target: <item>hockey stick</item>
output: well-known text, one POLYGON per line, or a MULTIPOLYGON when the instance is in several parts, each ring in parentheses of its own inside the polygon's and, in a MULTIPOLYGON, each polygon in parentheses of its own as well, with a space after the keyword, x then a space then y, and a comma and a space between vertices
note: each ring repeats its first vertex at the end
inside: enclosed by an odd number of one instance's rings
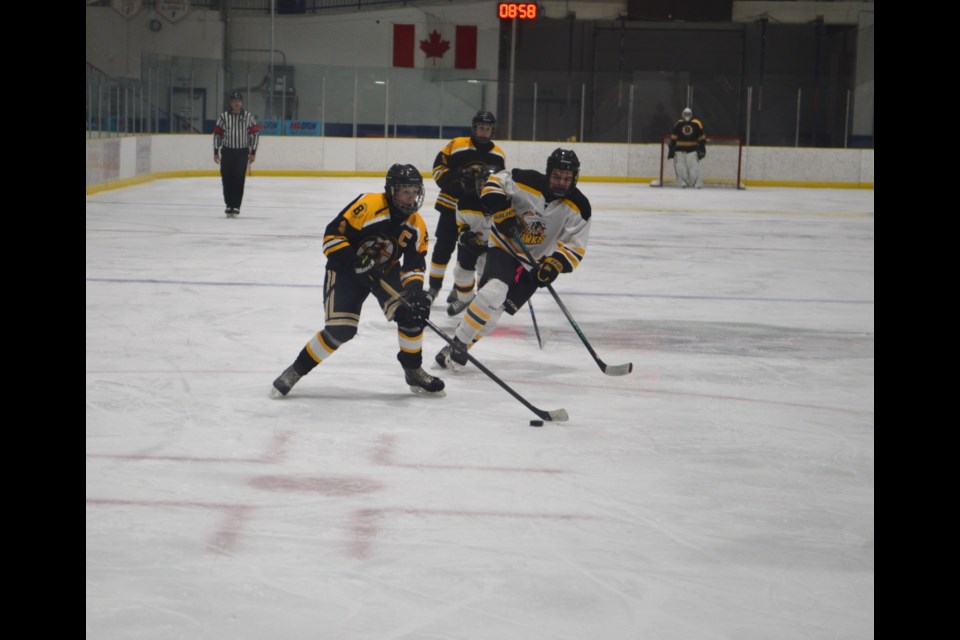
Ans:
POLYGON ((527 302, 535 331, 538 342, 539 347, 542 351, 543 347, 543 343, 534 311, 532 300, 528 300, 527 302))
MULTIPOLYGON (((615 376, 620 376, 628 374, 632 372, 632 363, 628 363, 617 365, 609 365, 602 361, 596 353, 570 313, 567 309, 554 289, 551 284, 546 284, 547 288, 593 358, 603 372, 608 375, 615 376)), ((537 262, 532 256, 528 248, 520 237, 518 232, 514 231, 513 235, 521 248, 525 256, 532 266, 537 265, 537 262)))
MULTIPOLYGON (((538 408, 524 398, 488 369, 474 357, 467 353, 467 358, 480 370, 540 418, 547 421, 567 421, 569 417, 565 409, 546 411, 538 408)), ((381 287, 391 296, 396 298, 408 308, 412 308, 411 304, 398 292, 381 278, 379 282, 381 287)), ((427 318, 425 322, 432 330, 452 347, 454 340, 427 318)))

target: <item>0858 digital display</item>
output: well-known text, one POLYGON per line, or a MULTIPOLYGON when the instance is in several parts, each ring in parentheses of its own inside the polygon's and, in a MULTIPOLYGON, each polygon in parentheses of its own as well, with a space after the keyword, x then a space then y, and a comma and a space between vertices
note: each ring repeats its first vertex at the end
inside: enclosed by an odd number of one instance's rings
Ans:
POLYGON ((538 9, 537 4, 533 3, 500 2, 498 5, 498 15, 500 19, 509 19, 532 20, 537 18, 538 14, 538 9))

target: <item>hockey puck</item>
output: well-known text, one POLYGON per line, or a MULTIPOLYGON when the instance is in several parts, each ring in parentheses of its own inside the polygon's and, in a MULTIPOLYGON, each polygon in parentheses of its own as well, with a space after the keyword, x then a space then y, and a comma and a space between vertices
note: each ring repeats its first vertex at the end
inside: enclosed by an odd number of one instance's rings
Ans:
POLYGON ((545 423, 541 420, 530 420, 529 425, 535 427, 542 427, 545 423))

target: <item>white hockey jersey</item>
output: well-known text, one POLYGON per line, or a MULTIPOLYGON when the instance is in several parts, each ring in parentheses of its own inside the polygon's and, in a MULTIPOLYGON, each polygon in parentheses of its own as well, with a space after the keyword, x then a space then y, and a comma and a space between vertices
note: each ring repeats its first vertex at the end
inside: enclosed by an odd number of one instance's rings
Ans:
MULTIPOLYGON (((532 170, 512 169, 491 175, 483 188, 481 198, 485 208, 496 213, 513 206, 522 225, 521 238, 533 257, 538 261, 547 256, 553 256, 563 264, 563 272, 570 272, 578 267, 585 254, 589 236, 591 209, 589 201, 576 187, 566 197, 548 200, 547 179, 544 174, 532 170)), ((494 224, 490 231, 488 246, 502 248, 518 258, 528 271, 537 265, 530 265, 515 239, 505 237, 494 224)))

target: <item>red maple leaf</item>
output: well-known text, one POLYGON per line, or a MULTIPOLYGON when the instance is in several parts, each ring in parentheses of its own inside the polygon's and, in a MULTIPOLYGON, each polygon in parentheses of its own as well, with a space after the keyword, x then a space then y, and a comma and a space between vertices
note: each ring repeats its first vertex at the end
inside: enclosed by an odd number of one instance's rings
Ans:
MULTIPOLYGON (((427 57, 441 58, 450 47, 450 42, 442 38, 441 34, 434 29, 429 35, 428 39, 420 41, 420 49, 424 51, 427 57)), ((436 64, 436 59, 433 63, 436 64)))

